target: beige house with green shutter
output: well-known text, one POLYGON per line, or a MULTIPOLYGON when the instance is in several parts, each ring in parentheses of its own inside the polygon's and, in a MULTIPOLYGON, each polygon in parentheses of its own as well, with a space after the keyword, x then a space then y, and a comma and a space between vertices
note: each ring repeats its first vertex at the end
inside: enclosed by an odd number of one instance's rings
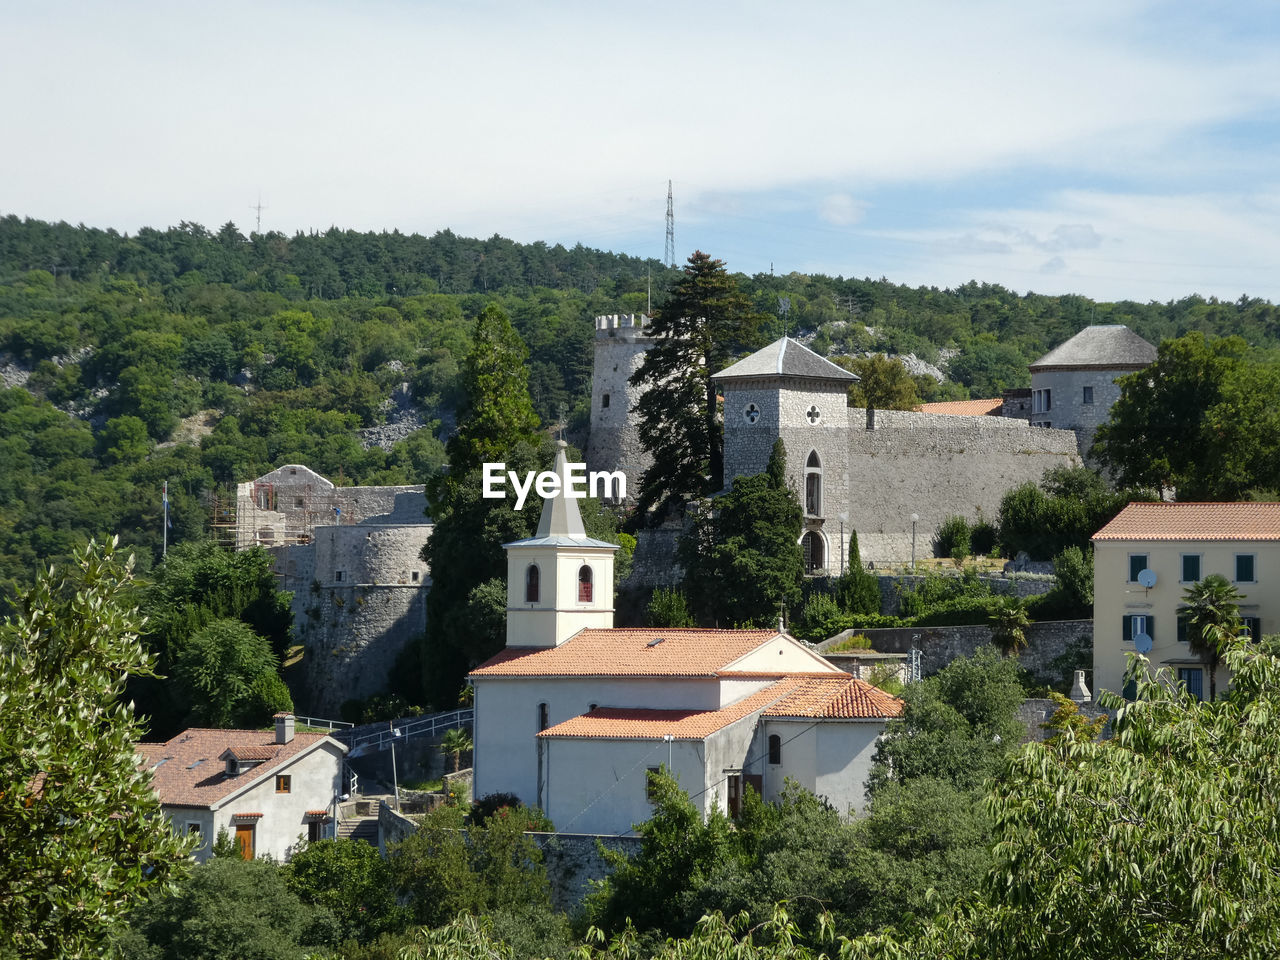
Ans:
MULTIPOLYGON (((1244 598, 1240 603, 1240 615, 1251 636, 1280 632, 1280 503, 1152 503, 1131 503, 1094 535, 1094 670, 1091 687, 1095 696, 1102 690, 1125 692, 1126 654, 1137 652, 1137 642, 1144 635, 1152 640, 1147 656, 1153 668, 1162 668, 1192 691, 1207 698, 1210 688, 1206 665, 1190 651, 1180 619, 1185 589, 1210 574, 1220 574, 1232 582, 1244 598)), ((1216 689, 1225 691, 1230 677, 1225 666, 1217 667, 1216 689)))

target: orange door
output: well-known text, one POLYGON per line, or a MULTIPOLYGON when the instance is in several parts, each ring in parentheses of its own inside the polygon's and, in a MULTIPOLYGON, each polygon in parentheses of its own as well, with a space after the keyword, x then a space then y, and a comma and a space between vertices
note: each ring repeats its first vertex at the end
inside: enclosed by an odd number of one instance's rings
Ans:
POLYGON ((235 840, 238 851, 243 859, 249 860, 254 858, 254 825, 237 824, 236 829, 236 835, 235 840))

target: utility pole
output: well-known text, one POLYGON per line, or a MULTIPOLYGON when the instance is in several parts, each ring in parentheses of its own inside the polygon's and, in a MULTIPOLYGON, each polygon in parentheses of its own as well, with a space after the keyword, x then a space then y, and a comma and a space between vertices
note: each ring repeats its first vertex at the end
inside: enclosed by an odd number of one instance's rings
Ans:
POLYGON ((675 263, 674 219, 673 206, 673 197, 672 182, 669 178, 666 217, 666 233, 664 257, 667 266, 674 267, 675 263))

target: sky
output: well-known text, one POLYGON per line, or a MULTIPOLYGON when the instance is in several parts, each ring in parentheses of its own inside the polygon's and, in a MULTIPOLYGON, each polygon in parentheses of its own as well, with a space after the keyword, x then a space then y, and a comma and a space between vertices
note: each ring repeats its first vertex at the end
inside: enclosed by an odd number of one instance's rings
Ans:
POLYGON ((1030 0, 648 3, 365 0, 359 2, 77 3, 0 1, 1 213, 133 231, 191 222, 293 232, 331 228, 456 234, 586 246, 662 259, 668 182, 672 184, 677 262, 700 248, 744 273, 800 271, 948 288, 976 279, 1021 291, 1162 302, 1191 295, 1280 299, 1280 4, 1030 0))

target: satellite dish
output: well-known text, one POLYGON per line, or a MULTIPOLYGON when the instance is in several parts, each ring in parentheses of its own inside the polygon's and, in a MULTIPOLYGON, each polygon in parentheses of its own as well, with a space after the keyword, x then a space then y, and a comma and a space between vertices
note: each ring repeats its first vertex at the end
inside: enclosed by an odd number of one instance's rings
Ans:
POLYGON ((1157 581, 1157 576, 1155 572, 1149 568, 1145 568, 1138 573, 1137 580, 1141 586, 1148 589, 1154 586, 1157 581))
POLYGON ((1144 632, 1137 634, 1134 638, 1135 649, 1140 653, 1145 654, 1151 651, 1153 644, 1152 636, 1144 632))

